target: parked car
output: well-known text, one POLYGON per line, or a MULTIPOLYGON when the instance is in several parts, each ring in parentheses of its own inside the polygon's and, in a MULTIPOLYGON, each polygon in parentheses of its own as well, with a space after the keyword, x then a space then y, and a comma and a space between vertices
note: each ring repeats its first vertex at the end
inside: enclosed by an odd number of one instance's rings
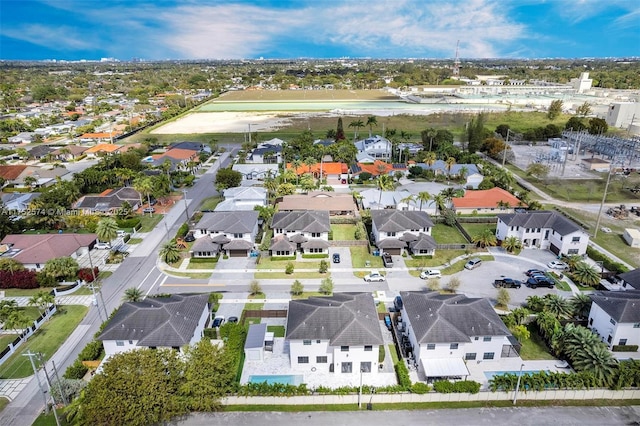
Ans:
POLYGON ((149 205, 152 206, 153 206, 157 204, 157 200, 152 198, 150 201, 149 205))
POLYGON ((225 317, 221 315, 215 317, 213 322, 212 325, 213 328, 218 328, 223 325, 225 321, 225 317))
POLYGON ((334 253, 332 257, 333 261, 333 263, 340 263, 340 254, 338 253, 334 253))
POLYGON ((472 270, 480 266, 482 262, 482 260, 478 258, 472 258, 474 259, 470 259, 465 265, 465 268, 471 270, 472 270))
POLYGON ((420 274, 420 278, 422 279, 441 278, 441 271, 433 269, 429 269, 422 271, 420 274))
POLYGON ((548 263, 547 266, 548 267, 552 269, 566 270, 570 268, 568 266, 566 263, 559 261, 558 261, 555 260, 548 263))
POLYGON ((518 289, 521 287, 522 283, 520 280, 516 280, 511 278, 502 278, 494 281, 494 286, 497 287, 510 288, 514 288, 518 289))
POLYGON ((546 272, 533 268, 535 269, 530 269, 525 272, 525 275, 529 276, 536 275, 544 275, 545 273, 546 272))
POLYGON ((403 305, 403 302, 401 296, 396 296, 394 300, 394 307, 396 312, 398 312, 402 309, 403 305))
POLYGON ((543 287, 554 288, 555 283, 550 279, 546 277, 537 275, 538 276, 533 276, 528 279, 526 283, 529 288, 535 289, 538 287, 543 287))
POLYGON ((236 323, 238 322, 238 318, 235 316, 230 316, 227 321, 229 323, 236 323))
POLYGON ((389 254, 385 252, 386 253, 382 253, 382 258, 384 266, 384 267, 389 268, 393 267, 393 263, 392 256, 389 254))
POLYGON ((392 323, 391 318, 389 314, 385 314, 384 319, 385 324, 388 330, 392 330, 392 323))
POLYGON ((143 209, 143 213, 153 213, 155 212, 155 208, 153 207, 147 207, 143 209))
POLYGON ((187 242, 191 242, 195 241, 195 238, 192 232, 189 232, 186 236, 185 234, 184 241, 187 242))
POLYGON ((109 244, 105 242, 98 242, 94 245, 94 249, 105 250, 107 250, 111 248, 109 244))
POLYGON ((377 271, 372 271, 372 272, 364 277, 365 282, 381 282, 385 281, 385 277, 377 271))

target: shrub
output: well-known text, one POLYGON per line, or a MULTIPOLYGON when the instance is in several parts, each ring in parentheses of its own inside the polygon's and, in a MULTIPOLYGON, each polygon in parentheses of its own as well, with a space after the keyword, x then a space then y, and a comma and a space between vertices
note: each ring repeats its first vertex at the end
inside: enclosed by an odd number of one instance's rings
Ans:
POLYGON ((480 389, 480 383, 472 381, 459 381, 455 382, 443 381, 436 381, 433 386, 435 391, 441 393, 478 393, 480 389))
POLYGON ((176 234, 176 236, 180 238, 184 238, 188 232, 189 231, 189 227, 187 223, 185 221, 179 228, 176 234))
POLYGON ((88 371, 88 367, 86 367, 78 358, 74 363, 69 366, 65 372, 63 377, 67 379, 82 379, 88 371))
POLYGON ((385 347, 384 345, 380 345, 379 348, 379 354, 378 361, 379 363, 383 363, 385 359, 386 355, 385 347))
MULTIPOLYGON (((80 270, 79 268, 77 275, 78 279, 79 279, 88 283, 93 282, 93 274, 90 268, 81 268, 80 270)), ((99 270, 97 266, 93 267, 96 278, 99 274, 99 270)))
POLYGON ((628 268, 621 264, 612 260, 597 250, 591 247, 587 247, 587 255, 595 261, 603 261, 603 267, 608 270, 612 272, 620 273, 627 272, 628 268))
POLYGON ((5 289, 11 288, 24 289, 31 289, 39 287, 38 275, 42 275, 30 270, 17 271, 13 272, 0 270, 0 288, 5 289))
POLYGON ((398 381, 399 386, 404 390, 409 390, 411 387, 411 381, 408 370, 404 363, 405 362, 398 362, 394 366, 398 381))
POLYGON ((333 293, 334 284, 332 279, 328 277, 324 279, 323 279, 319 288, 319 290, 321 293, 329 295, 333 293))
POLYGON ((255 280, 252 280, 250 284, 250 294, 253 295, 257 295, 262 293, 262 289, 260 284, 259 281, 255 280))
POLYGON ((328 254, 324 253, 315 253, 311 254, 302 254, 302 258, 305 259, 324 259, 328 258, 328 254))
POLYGON ((302 294, 304 290, 304 286, 303 285, 299 280, 295 280, 292 285, 290 291, 292 295, 298 295, 302 294))
POLYGON ((203 336, 208 339, 217 339, 217 330, 213 328, 205 328, 203 331, 203 336))
POLYGON ((102 356, 103 347, 102 342, 97 340, 93 340, 86 345, 83 349, 78 356, 78 360, 83 361, 92 361, 97 360, 102 356))
POLYGON ((319 268, 319 272, 322 273, 326 273, 328 269, 329 266, 327 261, 326 260, 322 260, 320 263, 319 268))
POLYGON ((129 219, 116 219, 116 221, 117 225, 121 228, 131 228, 136 229, 140 226, 141 222, 139 218, 133 218, 129 219))
POLYGON ((412 393, 419 394, 424 394, 428 393, 431 389, 431 387, 425 383, 419 382, 412 384, 410 389, 412 393))
POLYGON ((639 347, 639 345, 613 345, 612 347, 612 351, 615 352, 637 352, 639 347))
POLYGON ((294 270, 294 265, 292 262, 288 262, 285 268, 285 273, 289 275, 293 274, 294 270))

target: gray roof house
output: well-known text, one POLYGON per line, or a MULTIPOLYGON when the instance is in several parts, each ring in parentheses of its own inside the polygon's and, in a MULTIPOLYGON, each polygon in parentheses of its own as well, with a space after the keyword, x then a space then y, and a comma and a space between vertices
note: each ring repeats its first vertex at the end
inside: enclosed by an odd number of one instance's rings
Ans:
POLYGON ((325 210, 323 211, 300 211, 276 212, 272 219, 271 227, 274 232, 274 236, 271 241, 270 251, 272 256, 290 256, 295 255, 296 249, 300 249, 303 254, 328 254, 329 243, 328 236, 330 229, 330 223, 329 212, 325 210))
POLYGON ((505 346, 511 346, 511 333, 496 313, 488 299, 482 298, 469 298, 462 294, 445 295, 435 292, 400 292, 403 303, 402 316, 415 358, 420 361, 419 367, 427 377, 463 377, 469 374, 464 361, 479 359, 486 361, 500 359, 503 355, 505 346))
POLYGON ((431 234, 433 223, 428 214, 423 211, 404 211, 388 209, 384 210, 371 210, 372 224, 372 232, 378 248, 382 251, 394 255, 400 255, 405 248, 410 249, 414 255, 433 255, 436 247, 436 243, 431 234))
POLYGON ((521 213, 497 214, 498 222, 496 230, 496 238, 501 241, 510 236, 514 236, 522 241, 524 247, 537 247, 550 250, 557 255, 585 255, 589 240, 589 235, 576 223, 554 211, 529 211, 521 213))
POLYGON ((98 338, 102 342, 107 356, 143 347, 151 348, 164 347, 180 349, 186 345, 191 345, 196 343, 202 338, 204 329, 210 318, 210 309, 207 295, 182 295, 177 294, 164 298, 146 298, 139 302, 128 302, 123 304, 109 321, 98 338))
POLYGON ((223 191, 224 201, 216 206, 215 211, 241 211, 254 210, 254 206, 263 206, 267 204, 267 193, 265 189, 261 187, 245 187, 241 186, 227 189, 223 191))
POLYGON ((131 206, 132 210, 136 210, 140 206, 141 194, 131 187, 120 187, 122 188, 113 189, 106 191, 98 195, 86 195, 76 202, 75 208, 89 212, 99 212, 111 214, 115 213, 122 207, 125 202, 131 206))
POLYGON ((618 291, 595 292, 590 295, 592 303, 588 321, 588 326, 610 347, 618 345, 640 345, 640 291, 634 290, 618 291))
POLYGON ((218 255, 220 248, 231 257, 247 257, 253 249, 256 235, 258 231, 258 211, 232 211, 226 212, 216 211, 204 213, 201 219, 195 226, 194 236, 199 240, 192 247, 191 253, 193 257, 214 257, 218 255), (217 244, 218 246, 199 241, 201 238, 217 244))
POLYGON ((378 347, 384 344, 379 321, 373 297, 370 293, 337 293, 330 297, 312 297, 308 299, 290 301, 286 329, 286 338, 290 346, 290 358, 292 369, 297 370, 345 373, 354 373, 359 376, 361 370, 365 373, 377 373, 378 347))
POLYGON ((618 276, 623 282, 622 286, 625 289, 631 290, 635 289, 636 290, 640 290, 640 268, 635 269, 618 275, 618 276))

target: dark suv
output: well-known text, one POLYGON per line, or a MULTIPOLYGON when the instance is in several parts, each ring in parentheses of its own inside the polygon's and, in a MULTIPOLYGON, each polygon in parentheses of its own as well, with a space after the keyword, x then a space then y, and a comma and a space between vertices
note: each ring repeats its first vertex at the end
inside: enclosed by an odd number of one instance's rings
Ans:
POLYGON ((538 276, 533 276, 528 279, 526 283, 529 288, 535 289, 538 287, 544 287, 553 288, 555 284, 552 280, 547 277, 536 275, 538 276))
POLYGON ((514 288, 518 289, 521 287, 522 283, 521 281, 510 278, 502 278, 494 281, 494 286, 500 288, 500 287, 505 288, 514 288))
POLYGON ((333 263, 340 263, 340 254, 338 253, 334 253, 332 257, 333 261, 333 263))

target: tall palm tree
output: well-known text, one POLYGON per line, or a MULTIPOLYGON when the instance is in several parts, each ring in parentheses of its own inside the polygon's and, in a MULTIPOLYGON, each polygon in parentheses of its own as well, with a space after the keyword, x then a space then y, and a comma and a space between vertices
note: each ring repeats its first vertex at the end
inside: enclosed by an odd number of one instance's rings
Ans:
POLYGON ((409 206, 412 202, 415 202, 416 198, 416 196, 412 194, 409 195, 405 197, 400 200, 401 203, 405 203, 409 206))
POLYGON ((469 171, 467 167, 466 166, 462 166, 459 171, 459 176, 462 180, 466 179, 468 171, 469 171))
POLYGON ((428 202, 432 198, 430 193, 426 191, 422 191, 417 194, 417 200, 420 201, 419 210, 422 211, 423 204, 424 202, 428 202))
POLYGON ((378 206, 380 209, 382 193, 393 188, 393 180, 391 176, 384 174, 379 176, 378 177, 376 183, 377 187, 379 191, 379 201, 378 206))
POLYGON ((515 250, 522 248, 522 243, 520 239, 518 237, 514 236, 510 236, 505 238, 502 244, 502 246, 506 251, 510 253, 514 251, 515 250))
POLYGON ((307 157, 304 161, 308 168, 308 173, 312 175, 312 167, 317 164, 317 160, 313 157, 309 156, 311 157, 307 157))
POLYGON ((583 285, 593 286, 597 285, 600 281, 601 277, 599 272, 594 268, 590 265, 585 262, 582 262, 577 265, 575 270, 573 273, 573 279, 579 283, 583 285))
POLYGON ((426 135, 429 140, 430 144, 429 145, 429 149, 430 153, 432 151, 433 141, 434 138, 437 134, 437 130, 433 128, 430 128, 426 130, 426 135))
POLYGON ((573 316, 582 319, 587 318, 590 312, 592 302, 588 294, 580 293, 575 295, 570 299, 569 303, 572 310, 573 316))
POLYGON ((354 135, 354 141, 357 140, 359 127, 360 128, 364 127, 364 124, 362 120, 354 120, 353 122, 352 120, 348 126, 348 127, 353 128, 355 128, 354 135))
POLYGON ((175 262, 179 260, 181 256, 180 254, 180 250, 174 240, 171 240, 162 245, 159 254, 162 259, 167 263, 171 263, 175 262))
POLYGON ((435 153, 433 152, 427 152, 425 155, 423 162, 426 164, 430 167, 435 163, 437 158, 435 153))
POLYGON ((580 263, 583 263, 584 259, 579 255, 570 255, 572 256, 565 257, 563 260, 567 265, 571 271, 574 271, 580 263))
POLYGON ((143 204, 142 197, 146 196, 148 200, 150 206, 150 196, 154 189, 153 182, 149 176, 142 175, 137 178, 133 181, 133 188, 140 193, 140 203, 143 204))
POLYGON ((451 173, 451 169, 456 163, 456 161, 454 157, 448 157, 445 163, 446 165, 448 175, 450 178, 451 173))
POLYGON ((116 221, 112 218, 106 217, 99 221, 96 227, 96 234, 99 240, 106 242, 110 242, 117 237, 117 232, 119 228, 116 221))
POLYGON ((446 209, 446 203, 447 201, 446 196, 440 193, 432 197, 436 206, 436 213, 438 214, 446 209))
POLYGON ((304 164, 300 159, 296 159, 291 163, 294 169, 294 171, 296 174, 296 185, 300 184, 299 183, 299 177, 300 173, 299 172, 299 168, 304 164))
POLYGON ((131 288, 126 289, 123 296, 123 301, 126 302, 138 302, 143 300, 144 296, 143 292, 139 289, 134 287, 129 287, 131 288))
POLYGON ((50 305, 55 303, 55 298, 50 292, 44 291, 40 291, 29 299, 28 304, 31 306, 36 306, 41 315, 45 310, 50 305))
POLYGON ((544 299, 544 310, 559 319, 565 319, 571 317, 571 307, 568 300, 556 294, 547 294, 544 299))
POLYGON ((377 118, 374 116, 368 116, 367 119, 366 126, 370 127, 369 128, 369 137, 372 137, 372 128, 373 126, 377 126, 377 118))
POLYGON ((618 364, 612 353, 608 351, 607 347, 602 344, 589 346, 583 348, 584 354, 576 358, 572 364, 575 369, 592 373, 596 378, 597 382, 603 385, 607 386, 612 382, 618 364))
POLYGON ((495 234, 491 230, 487 228, 482 231, 478 234, 472 237, 472 242, 477 244, 483 248, 489 246, 494 246, 498 243, 495 234))

